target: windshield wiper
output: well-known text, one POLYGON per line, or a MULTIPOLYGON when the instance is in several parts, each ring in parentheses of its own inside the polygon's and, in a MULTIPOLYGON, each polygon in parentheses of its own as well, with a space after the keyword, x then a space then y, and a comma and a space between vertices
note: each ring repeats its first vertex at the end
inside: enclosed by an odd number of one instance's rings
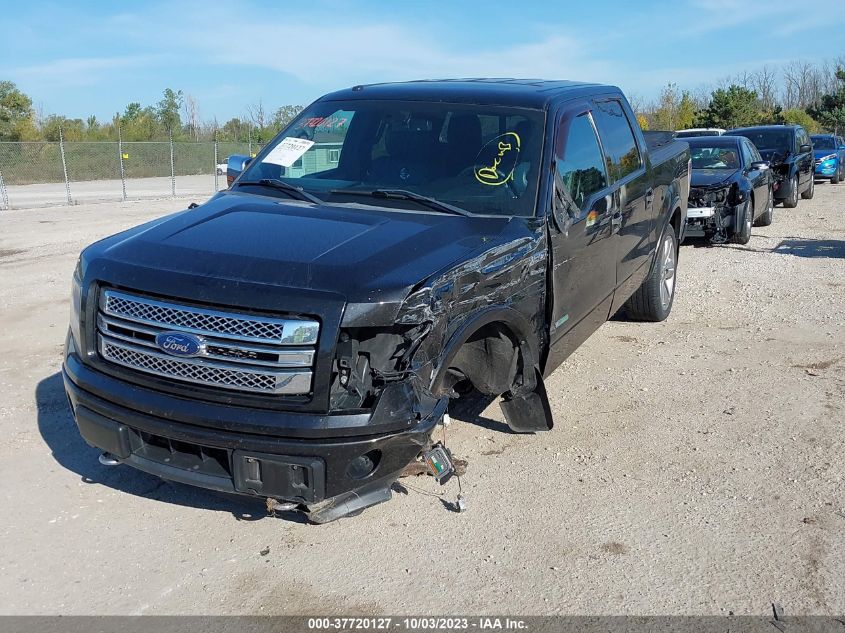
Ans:
POLYGON ((284 192, 299 200, 308 201, 317 204, 324 204, 323 200, 309 193, 302 188, 290 184, 281 180, 265 178, 257 181, 239 181, 237 185, 248 185, 270 187, 284 192))
POLYGON ((382 199, 396 199, 413 201, 434 210, 466 217, 472 215, 462 208, 443 202, 434 198, 403 189, 380 189, 370 190, 344 189, 335 189, 330 193, 337 194, 364 196, 382 199))

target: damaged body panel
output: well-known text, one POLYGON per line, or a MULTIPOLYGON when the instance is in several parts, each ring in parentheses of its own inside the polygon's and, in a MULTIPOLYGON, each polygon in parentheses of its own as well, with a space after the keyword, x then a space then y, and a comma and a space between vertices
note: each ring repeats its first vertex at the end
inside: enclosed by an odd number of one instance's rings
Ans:
POLYGON ((444 418, 450 401, 471 387, 500 398, 509 427, 518 432, 545 431, 554 425, 543 379, 614 312, 623 307, 636 319, 663 320, 672 308, 658 290, 668 286, 686 221, 689 157, 686 144, 659 135, 643 136, 622 93, 613 87, 565 82, 469 80, 364 86, 328 95, 308 107, 252 160, 229 160, 232 187, 204 204, 105 239, 83 251, 73 280, 73 309, 63 368, 65 387, 82 437, 108 455, 105 463, 126 464, 164 478, 267 500, 267 508, 301 509, 315 522, 330 521, 388 499, 395 478, 430 448, 432 431, 444 418))
POLYGON ((751 229, 754 224, 765 226, 771 224, 774 204, 774 179, 770 165, 764 161, 755 146, 746 137, 728 136, 689 138, 692 161, 692 171, 687 218, 687 231, 690 236, 703 237, 716 244, 730 242, 745 244, 750 240, 751 229))

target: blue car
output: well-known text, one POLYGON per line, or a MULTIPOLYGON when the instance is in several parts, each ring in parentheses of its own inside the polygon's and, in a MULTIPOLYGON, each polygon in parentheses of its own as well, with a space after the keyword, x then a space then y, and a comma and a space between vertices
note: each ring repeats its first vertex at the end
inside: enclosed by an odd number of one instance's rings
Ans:
POLYGON ((811 135, 813 146, 815 162, 815 179, 830 179, 831 184, 836 184, 845 178, 845 139, 831 134, 811 135))

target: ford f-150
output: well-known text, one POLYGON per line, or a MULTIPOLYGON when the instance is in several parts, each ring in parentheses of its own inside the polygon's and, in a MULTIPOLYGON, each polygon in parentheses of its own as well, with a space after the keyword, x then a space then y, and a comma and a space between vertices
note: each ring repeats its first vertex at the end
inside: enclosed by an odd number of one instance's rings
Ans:
POLYGON ((660 321, 668 317, 673 304, 678 246, 683 237, 689 189, 689 148, 668 134, 642 132, 624 95, 616 87, 572 82, 527 80, 449 80, 358 86, 324 96, 308 107, 254 158, 230 157, 231 187, 202 204, 101 240, 83 250, 73 276, 71 321, 63 367, 64 382, 78 428, 106 464, 125 464, 170 480, 254 497, 306 512, 314 522, 327 522, 390 498, 392 482, 430 447, 432 430, 443 420, 451 400, 468 385, 498 397, 508 424, 516 432, 546 431, 554 423, 543 380, 588 336, 620 309, 635 320, 660 321))

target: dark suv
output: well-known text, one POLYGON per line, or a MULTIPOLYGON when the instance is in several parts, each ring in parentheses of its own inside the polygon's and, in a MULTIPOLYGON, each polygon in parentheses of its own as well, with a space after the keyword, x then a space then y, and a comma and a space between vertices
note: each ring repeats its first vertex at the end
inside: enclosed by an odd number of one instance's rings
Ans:
POLYGON ((814 192, 814 159, 812 143, 808 134, 804 128, 798 125, 769 125, 728 130, 727 134, 747 137, 756 146, 764 160, 770 163, 775 180, 774 187, 774 198, 788 208, 797 207, 799 193, 803 199, 812 199, 814 192))

